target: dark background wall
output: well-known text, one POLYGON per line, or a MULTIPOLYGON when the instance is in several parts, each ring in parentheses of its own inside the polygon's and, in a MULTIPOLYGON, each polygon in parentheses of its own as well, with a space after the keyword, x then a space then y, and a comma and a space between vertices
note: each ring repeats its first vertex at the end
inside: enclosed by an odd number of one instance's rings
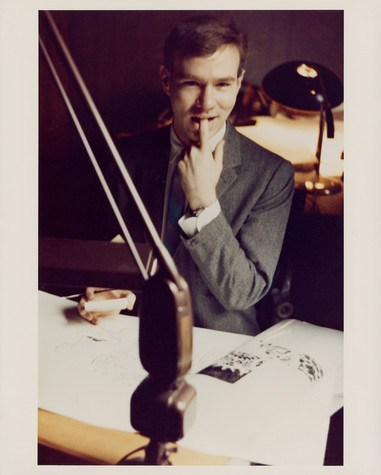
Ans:
MULTIPOLYGON (((158 70, 162 60, 162 46, 168 33, 178 21, 200 12, 194 11, 54 11, 53 15, 78 65, 86 83, 112 132, 126 132, 144 127, 154 122, 167 103, 158 81, 158 70)), ((313 11, 293 10, 251 11, 235 10, 210 12, 233 18, 239 27, 249 35, 250 53, 247 64, 245 79, 255 85, 259 85, 266 73, 283 62, 295 60, 307 60, 319 63, 329 68, 342 80, 343 76, 343 11, 313 11)), ((68 148, 70 142, 65 134, 69 125, 68 115, 60 106, 54 85, 43 61, 40 68, 40 94, 41 158, 57 158, 58 148, 61 156, 73 154, 68 148)))

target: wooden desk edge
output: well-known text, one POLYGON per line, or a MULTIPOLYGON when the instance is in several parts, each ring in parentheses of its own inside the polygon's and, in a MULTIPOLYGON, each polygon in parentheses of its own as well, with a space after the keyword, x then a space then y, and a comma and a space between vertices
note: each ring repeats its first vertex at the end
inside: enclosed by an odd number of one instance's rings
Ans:
MULTIPOLYGON (((96 465, 115 465, 125 456, 135 450, 145 446, 149 440, 138 433, 132 433, 116 430, 103 428, 87 424, 46 410, 38 409, 38 442, 43 445, 96 465)), ((177 452, 171 455, 170 461, 174 465, 226 465, 229 461, 228 457, 210 455, 177 446, 177 452)), ((143 451, 135 455, 144 456, 143 451)))

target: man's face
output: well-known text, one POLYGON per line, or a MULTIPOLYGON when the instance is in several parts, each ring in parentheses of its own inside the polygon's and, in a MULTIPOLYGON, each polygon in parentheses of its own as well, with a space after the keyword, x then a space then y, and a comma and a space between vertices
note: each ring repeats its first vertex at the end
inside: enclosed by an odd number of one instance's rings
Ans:
POLYGON ((220 48, 210 56, 206 56, 186 58, 175 57, 172 74, 162 66, 160 72, 164 92, 170 97, 173 114, 173 125, 176 133, 181 141, 186 145, 199 142, 199 126, 200 119, 209 119, 209 138, 213 137, 221 128, 233 109, 244 73, 238 77, 238 71, 240 59, 238 49, 231 44, 220 48))

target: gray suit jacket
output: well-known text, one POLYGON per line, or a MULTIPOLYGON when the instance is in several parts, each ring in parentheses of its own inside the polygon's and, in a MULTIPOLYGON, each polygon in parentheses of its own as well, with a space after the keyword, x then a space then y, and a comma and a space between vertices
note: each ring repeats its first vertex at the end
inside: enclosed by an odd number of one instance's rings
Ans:
MULTIPOLYGON (((225 331, 254 335, 260 332, 256 317, 255 304, 264 297, 270 288, 282 246, 294 189, 294 168, 289 162, 272 153, 238 133, 228 121, 225 139, 223 169, 217 188, 218 197, 222 210, 218 217, 190 239, 183 237, 174 256, 178 269, 190 286, 195 325, 225 331)), ((127 141, 120 149, 154 223, 160 233, 166 173, 169 153, 169 129, 165 128, 127 141)))

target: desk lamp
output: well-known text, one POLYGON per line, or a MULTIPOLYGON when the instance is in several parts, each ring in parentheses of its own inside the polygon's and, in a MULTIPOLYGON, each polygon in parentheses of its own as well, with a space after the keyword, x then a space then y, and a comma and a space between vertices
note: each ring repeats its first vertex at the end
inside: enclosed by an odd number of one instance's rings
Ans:
POLYGON ((306 191, 316 194, 328 195, 339 192, 341 188, 340 183, 320 175, 321 156, 324 126, 326 122, 327 138, 334 138, 334 123, 331 108, 339 105, 343 100, 343 88, 341 82, 333 72, 321 65, 307 61, 294 61, 279 65, 267 74, 263 80, 262 85, 263 91, 267 98, 275 103, 289 115, 313 115, 320 114, 318 141, 315 155, 317 159, 315 170, 316 176, 314 180, 305 181, 302 186, 306 191))

